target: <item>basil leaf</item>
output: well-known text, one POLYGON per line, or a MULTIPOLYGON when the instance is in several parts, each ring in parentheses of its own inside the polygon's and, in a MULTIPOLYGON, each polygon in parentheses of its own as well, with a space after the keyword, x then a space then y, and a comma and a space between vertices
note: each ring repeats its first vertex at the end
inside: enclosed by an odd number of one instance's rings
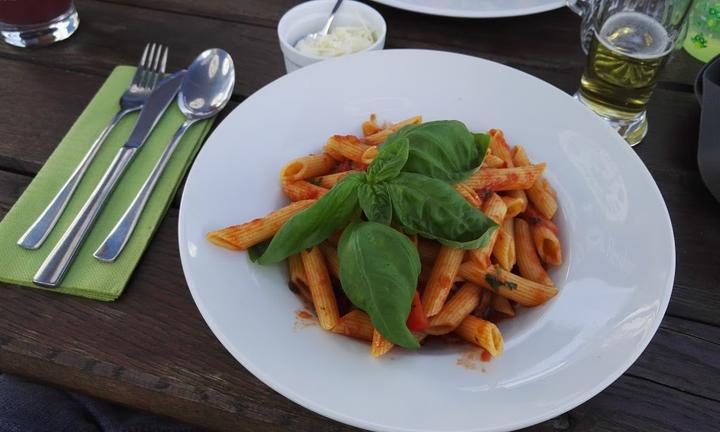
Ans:
POLYGON ((388 145, 397 140, 408 139, 410 147, 408 159, 401 171, 420 174, 437 179, 453 183, 461 181, 471 176, 481 164, 486 152, 487 147, 470 132, 462 122, 451 120, 429 122, 417 125, 411 125, 404 127, 388 138, 388 145))
POLYGON ((358 204, 357 191, 364 178, 364 173, 354 173, 346 176, 327 193, 311 206, 290 218, 276 234, 272 239, 267 249, 256 261, 260 264, 268 264, 280 262, 289 256, 298 253, 323 241, 329 237, 336 231, 346 225, 359 210, 358 204))
POLYGON ((359 203, 368 220, 386 225, 390 225, 392 218, 392 204, 385 184, 366 184, 361 185, 358 190, 359 203))
POLYGON ((487 134, 483 133, 474 133, 474 138, 475 142, 478 147, 479 151, 482 156, 480 162, 481 165, 483 161, 489 147, 491 137, 487 134))
POLYGON ((368 167, 367 174, 368 183, 377 183, 391 179, 398 175, 408 159, 409 151, 409 141, 403 137, 390 143, 383 145, 378 154, 368 167))
POLYGON ((255 263, 259 258, 266 250, 270 244, 270 240, 266 240, 253 246, 248 249, 248 256, 251 262, 255 263))
POLYGON ((388 226, 372 222, 356 222, 347 227, 341 237, 338 247, 338 254, 342 289, 355 306, 365 311, 371 319, 373 326, 387 339, 395 344, 408 348, 419 348, 419 343, 407 327, 406 322, 411 309, 411 305, 421 267, 418 253, 412 242, 404 235, 388 226))
POLYGON ((398 177, 385 183, 393 205, 393 220, 408 231, 417 233, 424 237, 437 240, 450 247, 468 249, 478 248, 486 245, 497 224, 467 202, 447 183, 421 175, 412 173, 401 173, 398 177))

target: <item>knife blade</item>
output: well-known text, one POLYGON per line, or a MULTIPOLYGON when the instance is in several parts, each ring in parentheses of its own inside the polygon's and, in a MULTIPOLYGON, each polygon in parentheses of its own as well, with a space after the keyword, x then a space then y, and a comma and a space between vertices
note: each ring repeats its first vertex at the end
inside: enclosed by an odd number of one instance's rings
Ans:
POLYGON ((179 90, 184 76, 186 72, 182 70, 171 75, 163 80, 158 86, 150 95, 139 115, 134 128, 124 146, 130 148, 140 148, 144 143, 165 111, 177 94, 179 90))
POLYGON ((59 286, 93 224, 112 191, 126 169, 142 146, 165 111, 177 94, 179 90, 186 72, 181 71, 164 79, 150 95, 139 115, 135 126, 128 140, 119 150, 116 156, 98 184, 76 217, 44 261, 32 280, 37 285, 49 288, 55 288, 59 286))

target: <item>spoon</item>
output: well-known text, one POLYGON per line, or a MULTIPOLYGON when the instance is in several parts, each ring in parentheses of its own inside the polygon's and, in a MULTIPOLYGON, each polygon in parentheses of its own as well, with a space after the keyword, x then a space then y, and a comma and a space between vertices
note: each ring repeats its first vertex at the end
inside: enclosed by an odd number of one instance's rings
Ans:
POLYGON ((101 261, 112 262, 119 256, 130 237, 157 182, 183 135, 194 123, 218 114, 225 106, 229 100, 233 90, 235 77, 233 61, 228 53, 220 49, 209 49, 200 54, 189 67, 181 85, 178 100, 179 109, 185 116, 185 121, 178 129, 129 207, 100 246, 94 253, 94 257, 101 261))
POLYGON ((344 0, 337 0, 330 14, 321 30, 319 32, 311 33, 307 35, 301 39, 314 40, 325 36, 328 34, 335 17, 336 13, 343 1, 344 0))

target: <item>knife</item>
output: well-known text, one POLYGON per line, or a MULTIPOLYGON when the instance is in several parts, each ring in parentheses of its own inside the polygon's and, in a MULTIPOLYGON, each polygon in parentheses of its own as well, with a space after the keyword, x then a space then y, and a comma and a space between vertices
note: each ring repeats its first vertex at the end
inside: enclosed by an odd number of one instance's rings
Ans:
POLYGON ((49 288, 56 288, 61 282, 84 240, 91 229, 94 222, 118 181, 157 123, 178 92, 185 74, 184 70, 167 77, 151 94, 141 111, 135 126, 128 140, 120 149, 111 164, 94 190, 76 217, 40 267, 33 279, 34 284, 49 288))

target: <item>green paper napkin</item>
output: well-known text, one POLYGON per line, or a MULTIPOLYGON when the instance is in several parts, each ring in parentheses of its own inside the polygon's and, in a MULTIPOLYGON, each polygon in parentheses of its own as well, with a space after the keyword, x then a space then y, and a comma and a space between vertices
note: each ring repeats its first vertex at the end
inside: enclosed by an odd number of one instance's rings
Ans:
MULTIPOLYGON (((100 149, 54 229, 39 250, 30 251, 16 245, 17 240, 41 213, 75 168, 95 139, 119 108, 118 101, 130 82, 136 68, 128 66, 117 66, 23 194, 0 223, 0 281, 42 289, 32 283, 33 276, 87 199, 119 149, 126 141, 137 119, 137 113, 128 114, 115 128, 100 149)), ((175 151, 146 206, 133 235, 115 263, 103 263, 91 256, 126 209, 145 180, 167 144, 184 119, 174 101, 127 170, 109 199, 60 286, 52 291, 107 301, 118 299, 167 209, 183 177, 211 126, 212 120, 201 121, 190 128, 175 151)), ((39 123, 28 127, 42 127, 39 123)))

